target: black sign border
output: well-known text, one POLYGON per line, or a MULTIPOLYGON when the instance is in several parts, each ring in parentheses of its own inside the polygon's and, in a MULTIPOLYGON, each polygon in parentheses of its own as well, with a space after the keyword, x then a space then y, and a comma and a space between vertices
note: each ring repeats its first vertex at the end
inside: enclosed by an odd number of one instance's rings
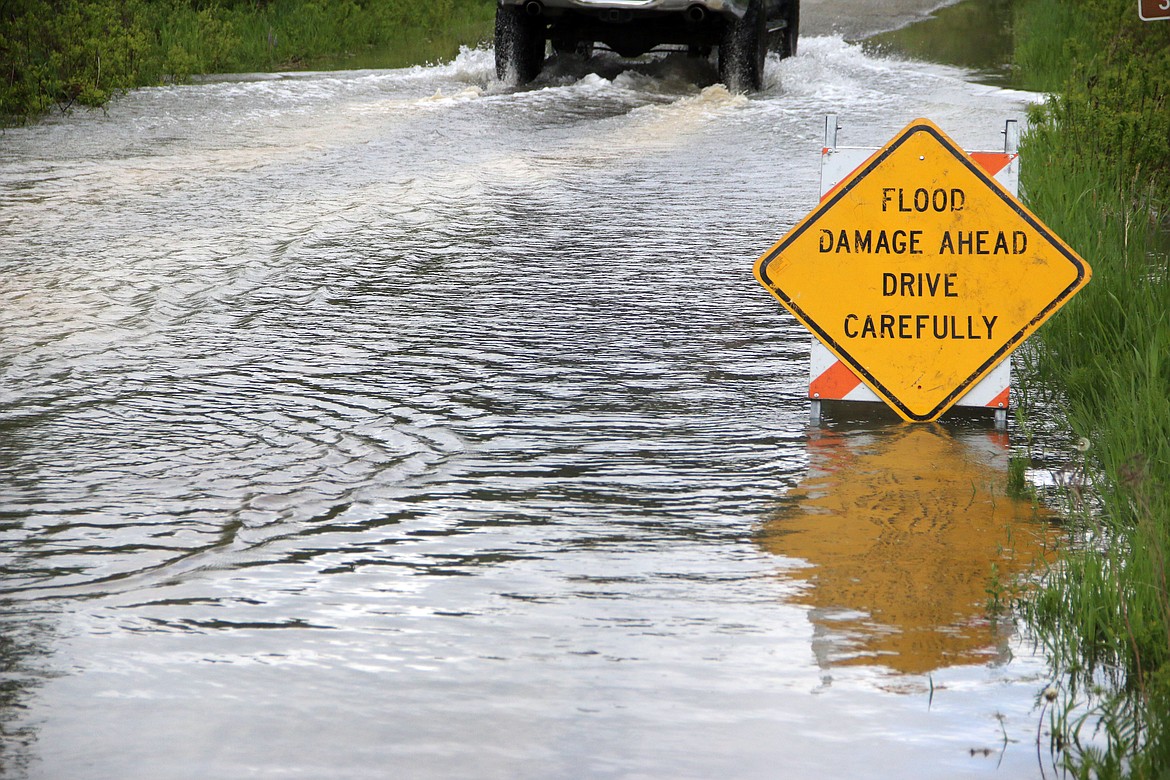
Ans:
POLYGON ((948 410, 981 376, 992 368, 1016 347, 1028 332, 1036 327, 1083 284, 1087 268, 1086 263, 1027 211, 962 150, 958 148, 933 125, 912 123, 896 138, 832 196, 809 215, 762 259, 758 273, 774 294, 811 330, 856 372, 866 378, 869 384, 908 419, 918 422, 935 420, 948 410), (806 314, 803 309, 768 276, 768 265, 782 255, 786 248, 811 227, 870 173, 913 136, 924 131, 933 137, 1007 205, 1063 255, 1076 268, 1077 276, 1067 287, 930 411, 924 414, 915 414, 806 314))

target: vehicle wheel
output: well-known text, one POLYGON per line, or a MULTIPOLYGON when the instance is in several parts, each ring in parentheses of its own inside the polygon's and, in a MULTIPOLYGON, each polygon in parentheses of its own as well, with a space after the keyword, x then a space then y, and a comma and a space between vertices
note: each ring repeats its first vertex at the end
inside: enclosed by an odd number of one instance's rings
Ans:
POLYGON ((545 48, 544 25, 541 20, 526 13, 521 5, 499 5, 496 12, 495 33, 495 65, 497 78, 510 83, 525 84, 536 78, 543 66, 545 48))
POLYGON ((783 16, 787 26, 778 33, 774 48, 781 59, 796 55, 799 35, 799 26, 800 4, 799 0, 789 0, 784 7, 783 16))
POLYGON ((756 91, 762 87, 766 52, 766 26, 761 0, 752 0, 744 16, 727 24, 718 50, 718 66, 721 80, 732 92, 756 91))

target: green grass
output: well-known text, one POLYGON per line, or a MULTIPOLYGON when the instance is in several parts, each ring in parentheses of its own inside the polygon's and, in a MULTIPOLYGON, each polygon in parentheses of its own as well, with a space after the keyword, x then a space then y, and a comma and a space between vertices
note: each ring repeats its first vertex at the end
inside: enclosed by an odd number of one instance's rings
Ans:
POLYGON ((1090 23, 1074 4, 1060 0, 1027 0, 1016 7, 1014 58, 1020 72, 1020 82, 1025 88, 1041 91, 1055 91, 1061 87, 1072 68, 1077 43, 1088 38, 1090 23))
POLYGON ((1170 591, 1167 586, 1170 551, 1170 267, 1166 214, 1170 197, 1170 26, 1138 22, 1135 6, 1116 0, 1023 0, 1017 25, 1017 59, 1026 83, 1053 91, 1045 106, 1034 112, 1021 146, 1023 187, 1030 208, 1094 267, 1093 281, 1041 330, 1035 365, 1038 380, 1061 388, 1062 414, 1071 429, 1089 441, 1087 471, 1101 507, 1081 516, 1072 549, 1023 607, 1027 621, 1046 649, 1066 695, 1052 711, 1053 738, 1062 765, 1075 777, 1163 777, 1170 766, 1170 591))
POLYGON ((259 6, 211 7, 197 10, 177 2, 155 7, 150 16, 152 29, 158 30, 160 59, 167 74, 250 71, 344 64, 349 59, 370 59, 373 54, 380 66, 398 67, 452 57, 461 45, 485 40, 489 34, 494 6, 490 3, 447 0, 425 3, 332 1, 288 0, 259 6))
POLYGON ((453 58, 461 45, 474 45, 490 38, 495 5, 485 0, 429 0, 425 3, 389 0, 0 0, 0 119, 19 121, 58 107, 103 105, 117 91, 139 86, 184 80, 195 74, 348 67, 401 67, 453 58))

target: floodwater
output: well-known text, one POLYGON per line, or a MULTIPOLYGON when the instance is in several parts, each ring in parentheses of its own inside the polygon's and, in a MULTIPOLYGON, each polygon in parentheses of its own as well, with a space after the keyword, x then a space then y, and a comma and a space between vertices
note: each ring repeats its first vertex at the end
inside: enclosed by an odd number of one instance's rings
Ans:
POLYGON ((1014 52, 1014 42, 1012 30, 1015 0, 981 0, 977 2, 962 2, 937 9, 927 20, 868 37, 862 44, 866 52, 885 52, 935 62, 942 62, 967 68, 976 80, 1006 86, 1019 86, 1011 62, 1014 52))
POLYGON ((102 112, 77 112, 0 136, 0 647, 6 670, 0 700, 6 774, 36 778, 586 778, 1039 777, 1036 738, 1045 667, 1024 636, 987 609, 1050 550, 1052 522, 1031 504, 1004 496, 1010 438, 980 419, 909 428, 876 411, 844 411, 814 430, 807 425, 807 336, 752 279, 751 263, 815 204, 825 113, 838 113, 842 145, 878 145, 915 117, 930 117, 967 148, 1000 149, 1004 119, 1021 118, 1028 95, 970 83, 959 69, 875 58, 835 37, 806 37, 796 59, 768 62, 766 91, 751 98, 726 93, 708 62, 556 62, 536 85, 518 91, 495 82, 490 51, 469 51, 439 67, 232 79, 132 92, 102 112))

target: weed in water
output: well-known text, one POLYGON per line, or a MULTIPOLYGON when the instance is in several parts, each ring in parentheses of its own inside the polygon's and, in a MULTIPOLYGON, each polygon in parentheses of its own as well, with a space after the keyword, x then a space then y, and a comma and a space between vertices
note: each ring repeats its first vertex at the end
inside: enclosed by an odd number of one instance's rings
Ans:
POLYGON ((1030 465, 1030 459, 1024 456, 1014 455, 1009 458, 1006 491, 1007 495, 1013 498, 1033 498, 1035 491, 1027 477, 1027 471, 1030 465))

